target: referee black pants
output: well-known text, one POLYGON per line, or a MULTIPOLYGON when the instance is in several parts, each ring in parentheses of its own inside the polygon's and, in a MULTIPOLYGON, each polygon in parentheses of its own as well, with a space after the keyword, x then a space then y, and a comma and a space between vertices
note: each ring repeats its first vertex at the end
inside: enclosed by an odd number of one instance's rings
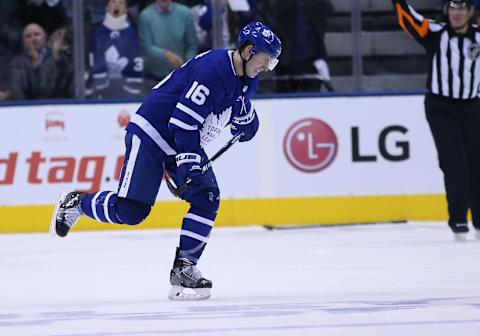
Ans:
POLYGON ((457 223, 467 223, 467 213, 470 208, 475 228, 480 229, 480 99, 465 101, 455 101, 441 97, 427 94, 425 100, 426 117, 432 133, 438 154, 439 165, 443 173, 447 199, 450 225, 457 223))

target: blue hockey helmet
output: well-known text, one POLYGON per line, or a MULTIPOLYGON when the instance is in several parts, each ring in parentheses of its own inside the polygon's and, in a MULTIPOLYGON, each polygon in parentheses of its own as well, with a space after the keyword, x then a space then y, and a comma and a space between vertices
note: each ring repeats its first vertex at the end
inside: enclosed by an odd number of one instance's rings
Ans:
POLYGON ((273 70, 278 63, 278 57, 280 56, 282 49, 282 44, 278 36, 266 25, 261 22, 250 22, 241 30, 237 39, 237 47, 240 48, 244 46, 246 42, 250 42, 253 45, 252 56, 258 52, 264 52, 272 58, 269 65, 269 70, 273 70))

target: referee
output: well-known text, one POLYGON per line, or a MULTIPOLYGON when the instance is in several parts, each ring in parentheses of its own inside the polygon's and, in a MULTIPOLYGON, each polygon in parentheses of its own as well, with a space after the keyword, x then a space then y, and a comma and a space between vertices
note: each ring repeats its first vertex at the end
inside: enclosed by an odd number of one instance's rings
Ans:
POLYGON ((399 25, 426 49, 429 61, 429 69, 427 83, 428 92, 425 97, 425 105, 426 117, 432 133, 438 154, 439 165, 443 173, 448 206, 449 219, 448 223, 458 240, 465 240, 468 231, 467 213, 470 208, 477 239, 480 239, 480 102, 479 96, 480 73, 480 29, 471 23, 474 15, 474 0, 456 0, 446 1, 444 8, 447 22, 439 22, 427 19, 418 13, 404 0, 392 0, 394 5, 399 25))

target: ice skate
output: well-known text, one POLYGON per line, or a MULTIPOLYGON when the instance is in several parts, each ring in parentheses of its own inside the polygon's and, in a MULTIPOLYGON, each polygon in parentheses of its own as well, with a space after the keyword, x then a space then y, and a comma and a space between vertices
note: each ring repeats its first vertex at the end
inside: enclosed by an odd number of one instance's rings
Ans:
POLYGON ((68 193, 62 193, 60 196, 55 208, 51 221, 50 230, 50 234, 54 237, 65 237, 81 216, 82 214, 79 204, 85 193, 79 192, 72 192, 68 193))
POLYGON ((449 223, 449 225, 452 230, 454 234, 454 239, 457 241, 461 242, 466 241, 469 230, 468 225, 467 223, 449 223))
POLYGON ((212 282, 204 278, 197 266, 187 259, 183 258, 176 258, 174 265, 170 273, 170 282, 172 286, 168 295, 170 300, 204 300, 210 298, 210 291, 212 287, 212 282))
POLYGON ((475 235, 476 239, 480 240, 480 229, 476 229, 475 231, 475 235))

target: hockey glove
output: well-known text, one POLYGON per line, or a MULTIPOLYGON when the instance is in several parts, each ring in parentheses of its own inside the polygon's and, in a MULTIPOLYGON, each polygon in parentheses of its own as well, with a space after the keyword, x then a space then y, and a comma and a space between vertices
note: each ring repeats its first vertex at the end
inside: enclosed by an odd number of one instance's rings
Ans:
POLYGON ((176 156, 177 172, 179 177, 183 180, 184 183, 188 182, 191 185, 200 185, 202 178, 202 169, 200 165, 201 159, 201 155, 194 153, 182 153, 177 155, 176 156))
POLYGON ((233 117, 231 124, 231 131, 232 135, 236 135, 240 132, 243 132, 243 136, 238 140, 242 142, 250 141, 254 137, 259 127, 259 122, 255 112, 254 112, 249 116, 247 115, 248 118, 243 117, 233 117))

